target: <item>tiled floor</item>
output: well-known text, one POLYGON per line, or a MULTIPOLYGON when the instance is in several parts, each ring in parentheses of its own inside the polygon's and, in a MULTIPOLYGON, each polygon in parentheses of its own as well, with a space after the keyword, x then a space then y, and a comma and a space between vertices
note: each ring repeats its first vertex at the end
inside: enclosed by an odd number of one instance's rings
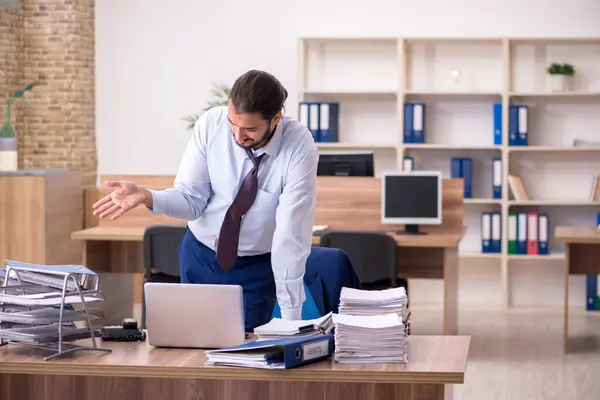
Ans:
MULTIPOLYGON (((462 310, 460 314, 459 333, 472 336, 465 383, 455 387, 455 400, 534 399, 555 400, 600 400, 600 312, 586 314, 580 311, 570 315, 570 345, 573 353, 562 355, 563 317, 559 310, 550 312, 491 312, 462 310)), ((438 334, 441 330, 441 311, 412 307, 411 326, 412 334, 438 334)))

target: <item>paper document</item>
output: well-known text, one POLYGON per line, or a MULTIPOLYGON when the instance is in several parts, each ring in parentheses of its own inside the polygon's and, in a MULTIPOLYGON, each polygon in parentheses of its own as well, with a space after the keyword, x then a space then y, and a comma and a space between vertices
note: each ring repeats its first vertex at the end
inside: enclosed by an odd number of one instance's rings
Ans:
POLYGON ((328 313, 328 314, 317 319, 307 320, 290 320, 278 318, 274 318, 266 324, 255 328, 254 332, 258 337, 260 339, 272 339, 290 337, 312 336, 322 334, 330 333, 333 327, 332 313, 328 313))

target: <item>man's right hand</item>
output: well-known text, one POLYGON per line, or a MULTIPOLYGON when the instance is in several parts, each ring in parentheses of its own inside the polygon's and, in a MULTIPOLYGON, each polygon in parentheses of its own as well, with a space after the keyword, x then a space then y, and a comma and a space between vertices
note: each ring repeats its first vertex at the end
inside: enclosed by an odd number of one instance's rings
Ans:
POLYGON ((147 189, 141 188, 133 182, 127 181, 109 181, 104 184, 108 187, 117 188, 115 190, 98 201, 93 206, 94 210, 93 215, 96 215, 103 219, 110 217, 111 220, 115 220, 128 211, 143 203, 152 209, 152 195, 147 189))

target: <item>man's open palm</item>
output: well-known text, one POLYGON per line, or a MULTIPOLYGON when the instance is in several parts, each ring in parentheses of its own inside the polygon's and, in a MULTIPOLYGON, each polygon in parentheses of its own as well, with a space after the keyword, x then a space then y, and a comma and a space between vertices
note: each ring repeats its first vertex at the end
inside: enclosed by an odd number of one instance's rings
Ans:
POLYGON ((93 205, 94 210, 93 214, 97 215, 102 219, 110 217, 113 221, 128 211, 136 207, 143 202, 143 194, 140 188, 134 182, 124 181, 108 181, 105 186, 115 188, 115 190, 101 199, 93 205))

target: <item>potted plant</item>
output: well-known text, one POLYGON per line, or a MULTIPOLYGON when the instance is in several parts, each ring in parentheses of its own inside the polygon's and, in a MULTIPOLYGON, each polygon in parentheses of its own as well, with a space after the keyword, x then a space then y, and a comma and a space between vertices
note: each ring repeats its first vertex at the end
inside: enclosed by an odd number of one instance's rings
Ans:
MULTIPOLYGON (((203 113, 210 109, 219 106, 227 106, 231 89, 227 85, 213 83, 213 89, 210 91, 214 98, 208 102, 202 110, 203 113)), ((183 118, 189 123, 187 129, 193 129, 196 122, 201 114, 196 114, 183 118)))
POLYGON ((30 91, 34 87, 34 83, 31 83, 24 88, 13 93, 9 98, 8 105, 6 111, 6 121, 0 129, 0 170, 5 170, 13 171, 18 169, 18 142, 13 128, 11 124, 11 109, 14 99, 22 97, 26 91, 30 91))
POLYGON ((565 64, 553 63, 547 68, 547 72, 550 76, 550 84, 552 92, 563 92, 571 90, 573 86, 573 78, 575 74, 575 70, 572 64, 565 64))

